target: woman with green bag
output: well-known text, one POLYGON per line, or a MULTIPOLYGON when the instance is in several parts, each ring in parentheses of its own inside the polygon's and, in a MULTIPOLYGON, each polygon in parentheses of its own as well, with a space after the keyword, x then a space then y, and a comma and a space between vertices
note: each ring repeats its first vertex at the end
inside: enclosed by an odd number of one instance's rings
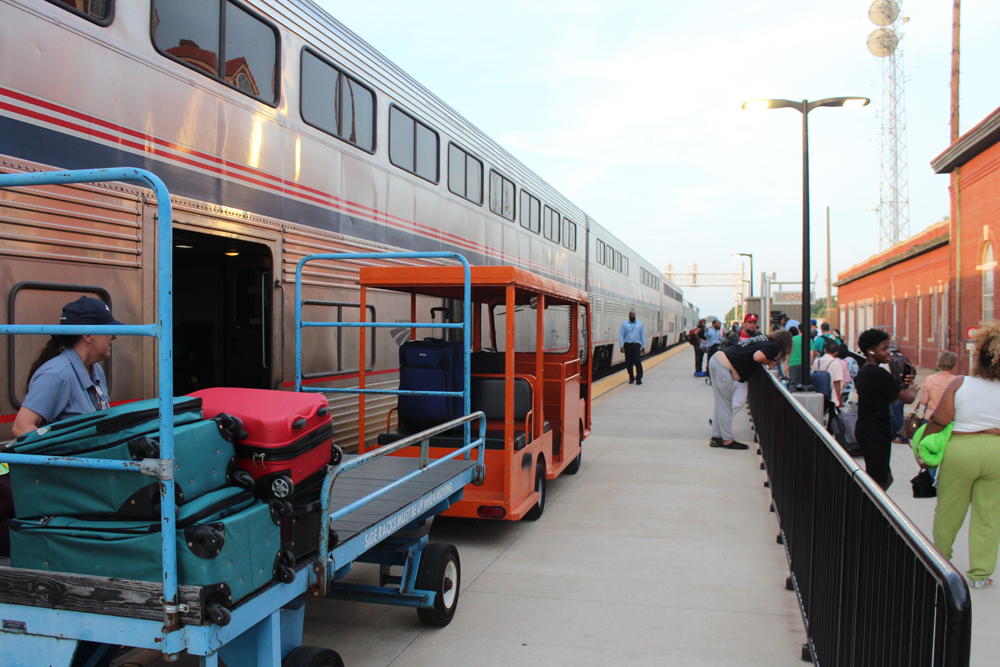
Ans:
POLYGON ((925 432, 929 435, 951 425, 952 430, 939 465, 937 480, 937 502, 933 529, 934 545, 946 558, 951 559, 953 543, 971 504, 969 535, 970 567, 967 574, 973 588, 983 588, 994 583, 990 577, 995 570, 1000 546, 1000 408, 1000 323, 993 322, 980 328, 974 342, 972 373, 966 377, 958 377, 948 385, 925 432))

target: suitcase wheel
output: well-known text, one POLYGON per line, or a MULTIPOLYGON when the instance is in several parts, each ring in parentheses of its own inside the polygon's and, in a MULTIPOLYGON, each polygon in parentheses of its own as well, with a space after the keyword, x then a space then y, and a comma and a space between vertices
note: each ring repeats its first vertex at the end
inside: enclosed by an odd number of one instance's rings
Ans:
POLYGON ((132 440, 127 443, 127 447, 130 454, 134 460, 151 459, 159 459, 159 445, 157 440, 143 436, 132 440))
POLYGON ((296 575, 295 568, 295 558, 293 553, 287 549, 282 549, 277 553, 274 564, 273 573, 274 578, 282 583, 287 584, 294 582, 296 575))
POLYGON ((205 608, 205 614, 211 622, 221 627, 227 625, 231 622, 232 618, 231 612, 226 607, 214 602, 208 602, 205 608))
POLYGON ((273 513, 277 515, 277 517, 282 518, 288 517, 292 515, 294 511, 293 505, 289 501, 281 499, 273 500, 270 504, 273 513))
POLYGON ((185 528, 185 540, 189 549, 195 556, 205 559, 212 559, 220 553, 226 542, 224 524, 202 524, 185 528))
POLYGON ((270 486, 272 494, 277 498, 282 499, 291 496, 294 491, 294 484, 290 477, 283 475, 279 475, 272 480, 270 486))
POLYGON ((338 445, 334 444, 331 448, 331 455, 330 464, 334 466, 339 465, 343 458, 343 451, 338 445))
POLYGON ((224 413, 221 413, 214 418, 218 425, 220 432, 225 439, 230 442, 247 438, 247 432, 243 430, 242 422, 238 417, 224 413))
POLYGON ((234 485, 239 486, 249 491, 253 491, 255 488, 255 481, 252 475, 246 470, 239 469, 233 472, 232 477, 232 481, 234 485))

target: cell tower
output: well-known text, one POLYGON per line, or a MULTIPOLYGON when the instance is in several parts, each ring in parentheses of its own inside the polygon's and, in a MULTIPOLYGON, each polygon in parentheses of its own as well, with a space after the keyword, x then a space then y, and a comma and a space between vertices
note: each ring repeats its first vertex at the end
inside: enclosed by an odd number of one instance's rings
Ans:
POLYGON ((867 15, 879 27, 868 36, 867 45, 871 53, 882 60, 883 79, 882 87, 881 136, 881 173, 879 214, 880 228, 880 251, 888 248, 909 236, 909 220, 903 54, 900 44, 902 37, 901 27, 910 19, 902 16, 899 0, 874 0, 867 15))

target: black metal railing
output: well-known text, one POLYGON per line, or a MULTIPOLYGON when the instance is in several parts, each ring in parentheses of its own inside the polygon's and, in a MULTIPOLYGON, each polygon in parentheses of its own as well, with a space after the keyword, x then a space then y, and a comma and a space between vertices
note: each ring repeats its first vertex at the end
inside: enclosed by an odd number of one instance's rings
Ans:
POLYGON ((771 374, 760 372, 751 381, 748 398, 753 421, 767 473, 780 528, 779 541, 783 541, 806 630, 812 660, 823 667, 864 665, 968 667, 971 638, 971 605, 966 580, 880 488, 771 374))

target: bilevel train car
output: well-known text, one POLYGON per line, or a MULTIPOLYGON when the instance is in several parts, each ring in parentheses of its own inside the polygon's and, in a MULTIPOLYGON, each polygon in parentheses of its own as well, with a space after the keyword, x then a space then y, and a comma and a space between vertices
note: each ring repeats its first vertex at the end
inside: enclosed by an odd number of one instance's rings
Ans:
MULTIPOLYGON (((213 386, 292 388, 294 375, 292 282, 296 261, 309 253, 405 249, 455 251, 478 265, 514 265, 591 293, 597 364, 618 363, 617 328, 633 306, 647 327, 647 352, 676 342, 685 317, 682 293, 655 268, 445 104, 313 3, 305 0, 0 0, 0 171, 142 166, 160 175, 175 197, 174 273, 176 394, 213 386)), ((112 302, 116 316, 127 322, 151 321, 155 306, 154 202, 150 192, 126 186, 63 186, 0 192, 0 287, 13 323, 55 322, 61 305, 86 292, 112 302)), ((330 329, 309 332, 303 361, 308 382, 357 386, 358 337, 330 329)), ((306 275, 310 296, 306 316, 358 320, 358 263, 333 261, 306 275)), ((156 383, 151 343, 122 338, 107 364, 113 402, 154 396, 156 383)), ((43 341, 13 336, 4 360, 0 437, 6 436, 24 393, 28 367, 43 341)), ((409 330, 372 331, 365 361, 369 384, 397 385, 398 348, 409 330)), ((332 398, 338 444, 353 447, 358 433, 354 402, 332 398)), ((366 317, 371 320, 408 322, 409 304, 372 296, 366 317)), ((373 439, 396 398, 371 396, 366 414, 373 439)), ((461 315, 441 300, 421 305, 452 321, 461 315)))

